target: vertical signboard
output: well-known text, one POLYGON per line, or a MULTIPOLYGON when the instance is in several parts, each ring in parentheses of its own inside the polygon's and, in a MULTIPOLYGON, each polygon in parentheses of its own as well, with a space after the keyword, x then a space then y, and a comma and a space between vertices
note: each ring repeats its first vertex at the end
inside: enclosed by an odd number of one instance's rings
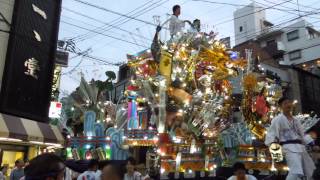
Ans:
POLYGON ((3 80, 0 97, 0 108, 1 112, 35 120, 38 121, 47 122, 50 102, 50 97, 53 73, 59 25, 59 20, 61 8, 61 0, 20 0, 15 2, 6 57, 3 80))

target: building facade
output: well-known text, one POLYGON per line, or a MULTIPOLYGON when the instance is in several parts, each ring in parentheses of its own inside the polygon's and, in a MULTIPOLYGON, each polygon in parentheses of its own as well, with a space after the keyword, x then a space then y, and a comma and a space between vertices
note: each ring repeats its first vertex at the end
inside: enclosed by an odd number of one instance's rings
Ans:
POLYGON ((114 103, 116 103, 120 100, 121 100, 127 87, 129 83, 130 78, 131 76, 130 69, 127 64, 124 64, 119 67, 118 75, 118 79, 114 86, 114 90, 112 92, 112 99, 114 103))
POLYGON ((301 19, 283 28, 274 28, 273 25, 265 20, 265 13, 261 13, 264 11, 256 7, 254 3, 238 10, 234 13, 235 39, 236 39, 235 43, 234 50, 240 52, 241 56, 245 59, 245 49, 252 49, 252 57, 256 64, 259 64, 262 69, 268 74, 281 79, 285 90, 284 94, 295 99, 299 102, 297 108, 297 112, 309 113, 312 111, 320 115, 320 99, 315 96, 314 92, 319 92, 320 84, 320 76, 319 72, 320 64, 320 53, 319 49, 320 45, 320 39, 319 32, 313 28, 311 24, 306 21, 301 19), (241 26, 246 26, 242 29, 246 32, 252 29, 257 33, 254 33, 248 36, 240 33, 241 26), (260 22, 260 29, 256 22, 260 22), (248 14, 242 16, 239 14, 248 14))
POLYGON ((235 42, 236 47, 249 41, 256 41, 260 46, 260 47, 265 49, 271 57, 269 61, 275 60, 275 63, 288 66, 292 65, 300 67, 311 72, 317 73, 320 71, 316 71, 320 68, 320 51, 318 50, 320 46, 320 32, 314 28, 312 24, 301 18, 293 22, 288 22, 288 24, 281 28, 267 21, 265 15, 265 11, 253 3, 234 12, 234 20, 235 42))
POLYGON ((48 115, 50 102, 52 81, 53 77, 54 61, 58 31, 58 25, 60 14, 61 0, 51 1, 44 1, 28 0, 24 1, 6 0, 2 0, 0 7, 0 85, 1 89, 0 94, 0 162, 1 166, 8 166, 10 171, 14 166, 14 162, 18 159, 31 159, 40 153, 51 151, 52 149, 61 148, 64 141, 64 139, 59 129, 55 126, 48 124, 48 115))

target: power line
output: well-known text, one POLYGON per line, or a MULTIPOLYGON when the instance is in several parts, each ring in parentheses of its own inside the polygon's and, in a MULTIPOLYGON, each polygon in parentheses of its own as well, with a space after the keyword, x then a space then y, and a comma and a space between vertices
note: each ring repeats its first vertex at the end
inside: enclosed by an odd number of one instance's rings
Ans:
MULTIPOLYGON (((300 3, 298 4, 302 7, 309 8, 315 10, 317 9, 313 7, 311 7, 308 5, 304 5, 300 3)), ((290 4, 297 5, 296 3, 290 2, 289 1, 290 4)))
MULTIPOLYGON (((104 63, 107 65, 118 66, 119 66, 123 63, 112 63, 97 57, 92 56, 87 54, 83 54, 82 52, 69 51, 67 52, 73 53, 79 56, 83 56, 89 58, 89 59, 104 63)), ((25 35, 23 35, 16 33, 11 32, 11 31, 0 29, 0 32, 2 32, 10 34, 14 34, 17 35, 15 36, 19 38, 23 38, 29 40, 31 39, 31 38, 25 35)), ((52 45, 52 43, 50 42, 43 42, 47 45, 52 45)), ((38 50, 45 52, 43 53, 47 53, 40 49, 38 50)))
POLYGON ((0 21, 2 21, 6 24, 8 24, 6 25, 10 27, 11 25, 4 15, 0 12, 0 17, 1 17, 0 21))
MULTIPOLYGON (((127 13, 128 15, 133 12, 139 9, 152 2, 154 0, 151 0, 138 7, 127 13)), ((113 24, 113 25, 122 21, 123 19, 122 20, 123 16, 122 18, 121 16, 109 22, 109 24, 113 24)), ((80 36, 85 36, 89 34, 91 32, 87 32, 86 34, 75 37, 75 39, 78 38, 82 37, 80 36)), ((95 30, 103 29, 105 26, 102 26, 96 29, 95 30)))
MULTIPOLYGON (((311 15, 315 14, 319 14, 320 12, 313 12, 315 11, 311 12, 307 14, 302 15, 301 17, 297 17, 292 19, 286 20, 277 25, 272 26, 272 28, 275 28, 280 27, 280 26, 296 20, 301 18, 302 17, 310 16, 311 15)), ((252 36, 257 35, 265 31, 266 30, 260 30, 262 31, 258 31, 248 35, 241 36, 235 39, 235 40, 239 40, 241 38, 247 38, 252 36)), ((285 28, 280 28, 282 29, 277 29, 280 30, 285 28)), ((233 37, 235 37, 234 35, 233 37)))
MULTIPOLYGON (((65 7, 62 8, 68 11, 78 15, 89 19, 103 24, 110 27, 115 28, 124 32, 128 33, 132 33, 133 36, 134 35, 138 37, 144 38, 151 41, 152 40, 144 36, 134 33, 133 33, 132 32, 121 28, 117 26, 115 26, 109 23, 107 23, 98 19, 94 18, 84 14, 70 9, 65 7)), ((101 27, 95 26, 95 28, 99 28, 101 27)))
POLYGON ((138 18, 123 14, 109 9, 93 4, 91 4, 91 3, 80 0, 73 0, 82 4, 84 4, 88 6, 93 7, 100 10, 114 14, 125 17, 129 19, 135 20, 146 24, 151 25, 156 27, 157 25, 153 23, 143 20, 139 19, 138 18))
MULTIPOLYGON (((299 10, 292 8, 282 5, 278 5, 281 7, 285 8, 287 9, 273 8, 273 9, 289 13, 294 14, 300 16, 300 12, 302 12, 307 13, 311 11, 305 11, 299 10), (298 14, 291 12, 290 11, 298 12, 298 14)), ((268 3, 276 4, 274 2, 267 0, 262 0, 268 3)), ((267 5, 260 2, 257 2, 253 0, 252 1, 265 6, 267 5)))
POLYGON ((80 29, 82 29, 96 33, 104 36, 109 37, 113 39, 114 39, 125 42, 131 44, 146 48, 150 48, 149 47, 139 44, 129 41, 116 37, 102 33, 99 32, 94 30, 90 29, 74 24, 61 20, 61 22, 72 26, 76 27, 80 29))
POLYGON ((257 13, 265 10, 270 9, 276 6, 286 3, 290 1, 291 1, 293 0, 289 0, 276 4, 273 5, 265 8, 260 9, 254 12, 250 13, 240 16, 236 17, 232 19, 226 20, 216 24, 216 26, 219 25, 227 23, 233 21, 237 19, 239 19, 243 17, 245 17, 249 15, 257 13))
MULTIPOLYGON (((170 0, 167 0, 163 2, 160 2, 163 0, 159 0, 161 1, 154 3, 147 7, 146 7, 140 11, 135 13, 135 14, 131 15, 135 18, 142 15, 143 14, 152 10, 155 8, 160 6, 170 0), (153 7, 151 6, 156 5, 153 7)), ((117 24, 115 25, 120 26, 128 22, 133 19, 129 19, 125 20, 124 18, 124 21, 121 20, 113 24, 117 24)), ((86 38, 91 38, 95 36, 97 34, 93 34, 91 37, 87 35, 87 37, 84 37, 80 38, 81 41, 84 41, 85 39, 86 38)), ((111 28, 111 27, 107 29, 106 28, 108 27, 103 28, 103 26, 101 30, 103 32, 108 31, 113 28, 111 28)))

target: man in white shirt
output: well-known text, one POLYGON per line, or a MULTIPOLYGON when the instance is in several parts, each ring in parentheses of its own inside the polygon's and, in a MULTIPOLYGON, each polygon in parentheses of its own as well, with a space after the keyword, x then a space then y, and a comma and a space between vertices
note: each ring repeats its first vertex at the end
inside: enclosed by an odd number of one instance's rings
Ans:
POLYGON ((170 19, 169 28, 171 37, 172 37, 178 33, 183 31, 182 30, 185 26, 185 22, 189 22, 187 21, 183 21, 178 18, 181 12, 181 7, 178 5, 174 5, 172 11, 173 9, 173 14, 170 19))
POLYGON ((94 160, 90 160, 88 166, 88 170, 83 173, 79 176, 78 176, 77 180, 95 180, 96 178, 96 172, 98 169, 99 162, 98 161, 93 159, 94 160))
POLYGON ((270 127, 266 135, 265 144, 269 146, 273 143, 276 143, 282 145, 283 152, 285 156, 289 170, 286 180, 299 180, 304 178, 304 177, 311 180, 314 169, 315 171, 315 166, 313 161, 310 157, 306 150, 305 145, 311 142, 307 139, 305 135, 301 124, 298 120, 293 117, 292 113, 293 105, 292 100, 283 96, 278 103, 282 111, 283 112, 273 119, 270 127))
POLYGON ((228 180, 257 180, 254 176, 246 174, 246 169, 244 164, 240 162, 237 162, 233 165, 234 175, 228 178, 228 180))

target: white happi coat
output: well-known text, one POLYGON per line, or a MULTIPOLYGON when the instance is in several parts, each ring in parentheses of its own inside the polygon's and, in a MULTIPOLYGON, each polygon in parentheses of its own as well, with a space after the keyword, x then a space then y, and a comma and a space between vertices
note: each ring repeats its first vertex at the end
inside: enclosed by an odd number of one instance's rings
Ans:
POLYGON ((185 26, 185 22, 179 19, 177 16, 174 15, 173 14, 169 20, 170 21, 169 24, 170 35, 173 36, 177 34, 178 32, 182 32, 182 30, 185 26))
POLYGON ((312 175, 315 168, 314 162, 306 151, 305 145, 304 145, 307 140, 304 135, 304 131, 300 122, 295 118, 290 122, 284 114, 281 114, 273 119, 270 127, 266 135, 265 144, 269 146, 271 143, 276 142, 276 143, 285 142, 291 140, 301 140, 304 144, 285 144, 282 146, 283 152, 286 158, 287 164, 289 168, 289 174, 293 174, 302 175, 306 176, 308 179, 312 179, 312 175))

